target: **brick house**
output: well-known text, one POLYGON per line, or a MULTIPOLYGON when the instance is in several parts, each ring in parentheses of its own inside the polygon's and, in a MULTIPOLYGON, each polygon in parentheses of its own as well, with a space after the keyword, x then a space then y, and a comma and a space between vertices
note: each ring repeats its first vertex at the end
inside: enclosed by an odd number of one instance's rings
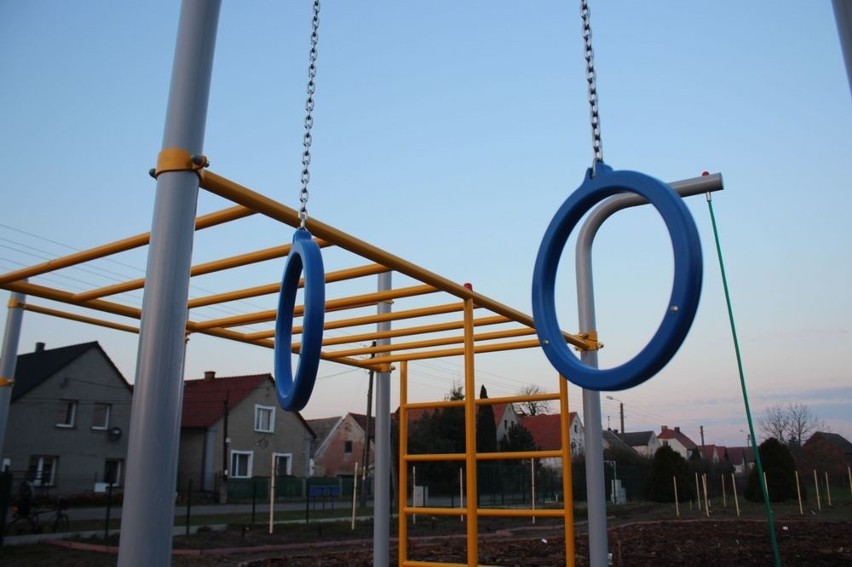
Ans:
MULTIPOLYGON (((533 438, 535 444, 539 450, 562 450, 561 425, 561 414, 538 414, 536 415, 524 416, 520 418, 520 425, 529 431, 533 438)), ((584 453, 584 429, 577 412, 569 412, 569 440, 572 457, 584 453)), ((561 458, 542 459, 542 465, 554 468, 562 468, 561 458)))
MULTIPOLYGON (((364 447, 368 443, 367 426, 367 415, 348 413, 343 416, 335 418, 325 418, 307 421, 309 425, 317 432, 318 438, 317 446, 313 456, 313 476, 330 477, 353 476, 356 462, 361 472, 364 463, 364 447)), ((366 463, 369 468, 374 461, 374 449, 373 440, 375 436, 375 420, 370 420, 369 447, 366 463)))
POLYGON ((194 488, 206 491, 219 491, 222 479, 250 479, 254 477, 268 477, 274 464, 278 475, 303 477, 309 475, 309 458, 316 435, 298 412, 283 411, 278 405, 275 384, 271 374, 262 374, 226 377, 216 377, 215 372, 207 371, 203 379, 185 380, 184 385, 178 469, 178 487, 183 489, 191 478, 194 488))
POLYGON ((105 485, 121 486, 124 478, 132 397, 132 388, 98 342, 90 342, 46 350, 44 343, 37 343, 35 351, 17 356, 14 385, 12 389, 3 458, 3 468, 9 467, 17 481, 27 477, 39 490, 56 495, 76 494, 105 489, 105 485))

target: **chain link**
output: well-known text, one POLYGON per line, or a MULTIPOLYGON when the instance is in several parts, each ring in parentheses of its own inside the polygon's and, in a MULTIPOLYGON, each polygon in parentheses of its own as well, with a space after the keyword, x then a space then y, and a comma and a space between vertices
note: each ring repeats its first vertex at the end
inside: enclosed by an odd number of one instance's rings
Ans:
POLYGON ((600 122, 595 68, 594 65, 594 53, 592 45, 592 37, 589 6, 587 0, 581 0, 581 14, 583 22, 583 37, 585 45, 586 77, 588 84, 588 97, 590 108, 590 117, 592 136, 592 144, 594 157, 593 161, 592 170, 594 175, 596 169, 596 165, 603 162, 603 157, 600 122))
POLYGON ((311 29, 308 75, 308 81, 306 90, 308 95, 305 105, 306 115, 304 123, 305 131, 303 141, 304 151, 302 157, 301 187, 300 198, 301 207, 299 211, 300 227, 305 229, 308 217, 307 206, 309 195, 308 187, 310 180, 310 169, 314 102, 316 70, 320 1, 315 0, 313 4, 313 15, 311 29))

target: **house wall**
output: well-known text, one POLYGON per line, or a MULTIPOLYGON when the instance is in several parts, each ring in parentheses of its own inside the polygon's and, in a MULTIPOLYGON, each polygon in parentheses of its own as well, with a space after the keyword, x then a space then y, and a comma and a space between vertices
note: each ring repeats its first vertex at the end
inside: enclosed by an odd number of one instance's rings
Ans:
POLYGON ((569 433, 571 452, 572 456, 577 455, 584 454, 585 450, 584 441, 584 428, 578 417, 576 415, 569 425, 569 433))
MULTIPOLYGON (((228 411, 227 437, 231 440, 228 446, 227 466, 230 470, 232 453, 236 451, 251 455, 249 477, 266 477, 270 475, 273 454, 289 455, 291 462, 289 473, 294 476, 305 476, 308 466, 312 435, 297 413, 284 411, 278 405, 274 382, 266 381, 228 411), (255 409, 257 405, 273 408, 275 426, 272 432, 255 431, 255 409)), ((202 487, 205 491, 218 489, 223 470, 223 440, 225 433, 224 419, 220 419, 209 429, 181 429, 178 479, 179 489, 185 488, 189 479, 193 478, 193 487, 202 487)), ((278 475, 284 475, 288 472, 279 470, 278 475)), ((229 470, 230 478, 234 478, 234 472, 229 470)))
MULTIPOLYGON (((315 456, 317 476, 332 477, 343 475, 353 475, 355 463, 359 463, 359 468, 363 463, 364 445, 366 441, 364 430, 351 415, 347 414, 330 434, 321 452, 315 456), (351 450, 346 452, 347 442, 349 442, 351 450)), ((370 462, 374 462, 371 454, 370 462)))
POLYGON ((56 457, 54 485, 48 489, 51 495, 75 494, 94 490, 95 483, 104 481, 106 460, 120 461, 119 485, 124 481, 131 406, 131 391, 113 366, 98 349, 94 348, 87 351, 60 371, 16 401, 10 407, 4 456, 10 459, 11 469, 17 480, 28 471, 32 457, 56 457), (92 429, 95 403, 110 403, 108 426, 106 430, 92 429), (69 401, 76 401, 77 405, 73 428, 57 427, 57 416, 69 401), (110 440, 109 429, 118 426, 122 433, 117 440, 110 440))

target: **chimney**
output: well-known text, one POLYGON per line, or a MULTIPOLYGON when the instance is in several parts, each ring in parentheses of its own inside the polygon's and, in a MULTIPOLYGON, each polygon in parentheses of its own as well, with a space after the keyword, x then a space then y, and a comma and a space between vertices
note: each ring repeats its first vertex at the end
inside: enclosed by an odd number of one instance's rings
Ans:
POLYGON ((679 426, 675 426, 674 429, 675 432, 680 433, 680 428, 679 426))
POLYGON ((45 350, 45 346, 46 346, 44 342, 36 342, 35 347, 35 352, 42 352, 45 350))
POLYGON ((663 431, 667 431, 669 429, 667 425, 663 425, 661 426, 662 430, 663 431))
POLYGON ((207 380, 211 380, 215 378, 215 371, 211 370, 210 370, 204 372, 204 379, 207 380))

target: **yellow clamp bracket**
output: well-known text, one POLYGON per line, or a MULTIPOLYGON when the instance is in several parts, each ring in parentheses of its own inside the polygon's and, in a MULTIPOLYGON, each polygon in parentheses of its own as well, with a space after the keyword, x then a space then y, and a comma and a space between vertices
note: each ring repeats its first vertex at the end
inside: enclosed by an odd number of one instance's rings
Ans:
POLYGON ((150 170, 149 173, 155 180, 161 173, 179 171, 194 171, 201 178, 201 170, 209 166, 209 161, 207 157, 203 155, 195 155, 181 148, 164 148, 158 155, 157 164, 156 168, 150 170))
POLYGON ((15 384, 15 380, 0 376, 0 388, 5 387, 11 387, 15 384))
POLYGON ((18 308, 25 308, 26 304, 23 302, 21 302, 14 298, 10 298, 8 302, 7 306, 9 309, 18 308))
POLYGON ((581 333, 576 336, 585 340, 585 348, 577 347, 576 346, 576 350, 591 351, 603 349, 604 345, 598 341, 598 336, 597 331, 591 330, 585 333, 581 333))

